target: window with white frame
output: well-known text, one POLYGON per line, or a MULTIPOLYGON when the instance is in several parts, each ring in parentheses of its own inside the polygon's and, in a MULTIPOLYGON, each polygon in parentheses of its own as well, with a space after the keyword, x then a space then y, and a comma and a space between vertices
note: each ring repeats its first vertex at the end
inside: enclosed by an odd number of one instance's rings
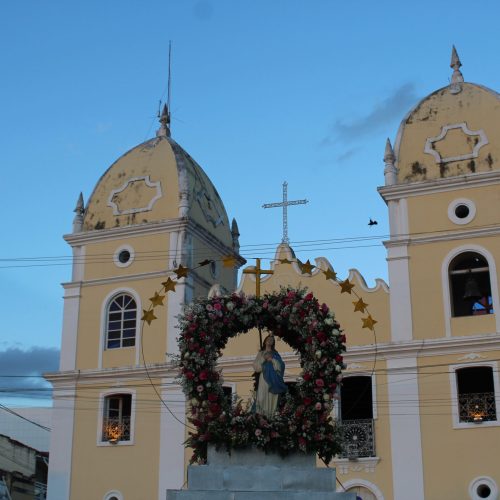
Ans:
POLYGON ((458 419, 460 423, 479 423, 497 420, 493 370, 492 366, 473 366, 460 368, 455 370, 458 410, 458 419))
POLYGON ((128 393, 116 393, 105 396, 103 403, 102 434, 101 441, 115 444, 121 441, 131 441, 131 425, 132 403, 132 394, 128 393))
POLYGON ((135 342, 137 322, 137 305, 135 300, 130 294, 124 293, 120 293, 112 298, 108 304, 106 318, 106 349, 112 349, 126 347, 131 347, 135 346, 135 342))
POLYGON ((340 457, 346 457, 351 458, 375 456, 373 393, 372 376, 360 375, 358 376, 350 376, 343 379, 340 392, 339 417, 344 438, 344 450, 340 457))
POLYGON ((457 317, 489 314, 493 313, 492 298, 489 267, 486 259, 479 253, 468 251, 457 255, 451 262, 449 268, 449 277, 450 293, 452 316, 457 317))

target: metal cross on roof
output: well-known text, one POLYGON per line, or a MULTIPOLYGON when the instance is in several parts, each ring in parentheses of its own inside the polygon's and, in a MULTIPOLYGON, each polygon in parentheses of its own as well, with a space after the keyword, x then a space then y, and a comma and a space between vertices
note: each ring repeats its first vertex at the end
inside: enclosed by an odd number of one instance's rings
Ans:
POLYGON ((283 232, 282 243, 289 244, 288 231, 288 225, 287 206, 294 205, 305 204, 309 201, 305 199, 292 201, 288 201, 287 196, 287 188, 288 184, 285 180, 283 183, 283 201, 278 203, 274 203, 266 204, 262 205, 263 208, 269 208, 282 207, 283 211, 283 232))

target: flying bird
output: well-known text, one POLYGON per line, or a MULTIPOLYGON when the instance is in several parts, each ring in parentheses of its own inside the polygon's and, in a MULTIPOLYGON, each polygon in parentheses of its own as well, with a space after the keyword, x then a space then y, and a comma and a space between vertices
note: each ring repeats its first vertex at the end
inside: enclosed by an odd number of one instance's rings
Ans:
POLYGON ((377 225, 379 223, 375 220, 372 220, 370 217, 368 225, 371 226, 377 225))

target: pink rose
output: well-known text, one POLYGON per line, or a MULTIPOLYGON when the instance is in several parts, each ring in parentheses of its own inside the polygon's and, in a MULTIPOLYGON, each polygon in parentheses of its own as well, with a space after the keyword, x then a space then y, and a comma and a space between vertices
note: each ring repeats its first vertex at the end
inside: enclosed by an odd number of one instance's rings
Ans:
POLYGON ((317 387, 324 387, 324 383, 323 379, 316 379, 315 383, 317 387))
POLYGON ((319 402, 318 401, 315 405, 315 409, 318 411, 322 409, 322 404, 319 402))

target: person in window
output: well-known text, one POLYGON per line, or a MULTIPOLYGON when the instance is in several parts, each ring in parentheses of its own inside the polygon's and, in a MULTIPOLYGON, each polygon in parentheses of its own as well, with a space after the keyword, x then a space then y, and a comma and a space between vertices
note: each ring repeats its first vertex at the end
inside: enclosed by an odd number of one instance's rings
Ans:
POLYGON ((287 387, 283 379, 285 368, 285 364, 275 348, 275 341, 274 336, 270 335, 265 338, 262 349, 258 352, 253 364, 254 371, 259 374, 259 379, 256 397, 255 411, 259 414, 264 415, 269 418, 273 416, 277 408, 279 395, 287 391, 287 387))

